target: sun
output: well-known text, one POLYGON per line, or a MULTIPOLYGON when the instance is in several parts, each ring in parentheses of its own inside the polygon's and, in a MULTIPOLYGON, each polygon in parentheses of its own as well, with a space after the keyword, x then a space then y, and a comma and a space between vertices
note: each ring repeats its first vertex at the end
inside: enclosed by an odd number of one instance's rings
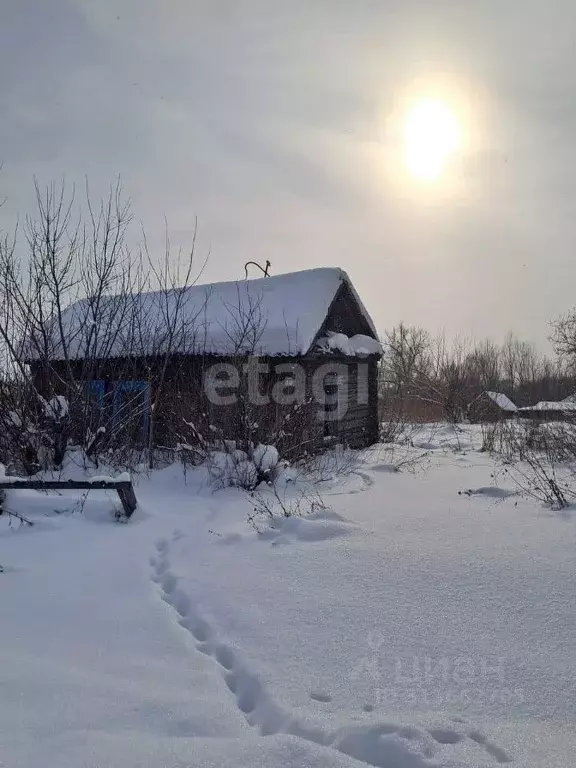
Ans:
POLYGON ((404 125, 404 146, 406 166, 413 177, 423 181, 435 181, 441 177, 449 157, 457 151, 461 144, 461 129, 457 118, 446 102, 433 99, 425 99, 416 103, 409 112, 404 125))

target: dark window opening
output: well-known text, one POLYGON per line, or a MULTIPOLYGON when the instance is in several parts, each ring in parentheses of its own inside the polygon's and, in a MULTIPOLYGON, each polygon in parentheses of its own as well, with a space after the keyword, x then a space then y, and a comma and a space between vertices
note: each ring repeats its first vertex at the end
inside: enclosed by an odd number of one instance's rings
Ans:
POLYGON ((325 437, 335 437, 338 435, 339 419, 339 381, 336 373, 330 373, 325 376, 323 384, 324 396, 324 418, 323 431, 325 437))

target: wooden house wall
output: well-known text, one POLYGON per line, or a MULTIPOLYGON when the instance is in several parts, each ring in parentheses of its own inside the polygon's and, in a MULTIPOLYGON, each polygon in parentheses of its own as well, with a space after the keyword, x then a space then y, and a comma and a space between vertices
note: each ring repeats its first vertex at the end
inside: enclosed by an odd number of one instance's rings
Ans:
MULTIPOLYGON (((215 405, 209 402, 204 390, 204 378, 207 370, 216 363, 244 364, 245 360, 198 356, 174 356, 166 367, 164 384, 160 393, 157 388, 164 361, 160 358, 117 359, 104 361, 95 367, 93 378, 107 382, 145 381, 151 383, 151 400, 154 405, 155 444, 172 447, 177 443, 192 439, 191 431, 186 422, 195 424, 205 437, 219 435, 229 438, 247 433, 241 422, 248 412, 258 426, 254 430, 255 440, 267 440, 270 434, 284 432, 287 453, 291 442, 304 445, 309 452, 316 452, 329 444, 325 431, 323 403, 313 399, 312 381, 320 366, 328 364, 346 372, 347 402, 342 404, 342 417, 338 421, 334 439, 354 447, 363 447, 376 441, 378 436, 377 397, 377 359, 362 361, 323 355, 315 357, 259 359, 261 363, 270 363, 271 375, 260 380, 260 391, 270 393, 278 380, 273 368, 279 364, 303 367, 306 377, 306 403, 291 422, 286 417, 291 408, 273 403, 244 409, 236 405, 215 405), (366 375, 358 376, 358 365, 366 375)), ((70 361, 70 371, 64 362, 52 362, 48 373, 37 366, 33 370, 37 385, 45 395, 62 394, 74 401, 70 381, 83 381, 87 373, 81 361, 70 361)), ((245 391, 246 381, 241 376, 240 392, 245 391)), ((86 424, 80 423, 80 429, 84 432, 86 424)), ((226 394, 226 389, 219 389, 220 394, 226 394)))
POLYGON ((482 423, 480 422, 493 423, 512 417, 513 412, 506 411, 499 407, 487 394, 482 393, 475 401, 471 403, 468 409, 468 417, 471 423, 482 423))

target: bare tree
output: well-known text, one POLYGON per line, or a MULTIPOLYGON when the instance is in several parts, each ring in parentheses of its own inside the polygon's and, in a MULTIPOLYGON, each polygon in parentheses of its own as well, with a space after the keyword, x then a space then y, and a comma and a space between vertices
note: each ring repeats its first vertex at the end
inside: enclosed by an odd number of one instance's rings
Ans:
POLYGON ((379 394, 382 423, 380 438, 385 442, 394 441, 403 431, 408 420, 417 418, 415 404, 418 400, 418 381, 426 365, 431 343, 429 334, 423 329, 401 323, 384 334, 383 343, 385 353, 379 369, 379 394))
MULTIPOLYGON (((68 190, 64 182, 50 185, 43 191, 36 181, 36 215, 25 217, 24 241, 16 235, 0 240, 0 337, 6 376, 28 394, 20 401, 27 404, 29 414, 19 414, 20 420, 49 426, 60 446, 67 441, 66 426, 72 420, 76 437, 90 455, 127 437, 127 424, 142 419, 149 405, 135 392, 114 403, 114 418, 110 420, 104 401, 94 402, 92 382, 143 377, 136 360, 153 360, 145 374, 157 397, 161 397, 168 363, 190 333, 191 319, 183 320, 186 289, 192 282, 194 244, 186 261, 172 258, 167 235, 164 262, 158 267, 144 244, 144 251, 134 255, 127 246, 126 234, 132 219, 130 203, 124 201, 119 181, 104 199, 95 205, 86 184, 83 216, 74 188, 68 190), (56 397, 65 398, 71 420, 54 419, 54 409, 46 406, 56 397)), ((147 437, 151 465, 155 429, 154 406, 153 402, 147 437)), ((6 408, 5 413, 15 413, 15 408, 6 408)))
POLYGON ((203 313, 208 299, 208 294, 203 303, 197 303, 191 306, 188 289, 198 281, 206 265, 209 253, 197 271, 195 249, 198 223, 196 219, 193 234, 191 248, 184 258, 180 250, 175 261, 172 257, 167 222, 165 228, 165 247, 163 260, 158 267, 148 249, 147 240, 144 236, 144 248, 149 269, 156 285, 156 290, 152 296, 151 306, 146 318, 141 318, 140 329, 145 329, 147 335, 153 339, 152 351, 147 343, 142 345, 145 359, 149 359, 150 350, 161 358, 148 368, 148 377, 151 384, 153 396, 150 409, 148 439, 148 465, 151 470, 154 466, 154 459, 158 406, 164 395, 167 373, 177 352, 196 351, 197 339, 203 313))
POLYGON ((558 356, 566 361, 569 367, 573 370, 576 368, 576 309, 573 309, 566 315, 558 319, 552 323, 552 331, 551 340, 558 356))

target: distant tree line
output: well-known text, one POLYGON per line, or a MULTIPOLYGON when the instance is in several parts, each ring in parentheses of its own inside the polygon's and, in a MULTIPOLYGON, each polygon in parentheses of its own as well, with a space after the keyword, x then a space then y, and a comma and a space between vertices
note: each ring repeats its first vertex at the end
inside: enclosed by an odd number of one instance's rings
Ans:
POLYGON ((401 323, 385 333, 383 338, 385 353, 381 368, 380 385, 381 408, 384 418, 428 420, 442 418, 455 423, 465 419, 469 405, 485 390, 506 394, 519 408, 544 400, 558 401, 576 393, 576 310, 566 317, 553 322, 551 339, 557 354, 554 358, 539 353, 531 343, 522 340, 510 333, 501 346, 489 340, 476 342, 459 339, 449 345, 443 336, 434 337, 424 329, 401 323))

